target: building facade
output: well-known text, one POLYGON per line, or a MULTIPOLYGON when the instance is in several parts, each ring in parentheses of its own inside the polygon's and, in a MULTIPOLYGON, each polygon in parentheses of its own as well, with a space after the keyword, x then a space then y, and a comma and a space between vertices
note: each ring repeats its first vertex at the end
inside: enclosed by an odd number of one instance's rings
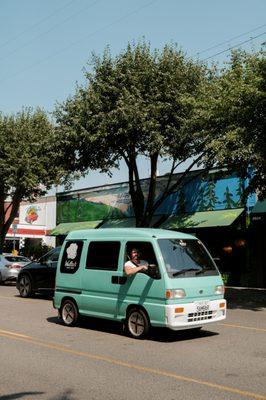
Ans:
POLYGON ((5 251, 10 251, 14 249, 20 251, 25 245, 25 241, 39 243, 51 247, 55 247, 55 239, 53 236, 49 236, 50 231, 56 226, 56 196, 49 196, 48 197, 44 197, 33 203, 23 202, 20 205, 18 214, 10 228, 6 237, 5 246, 5 251))
MULTIPOLYGON (((252 250, 252 240, 254 240, 254 227, 252 223, 252 211, 256 201, 255 193, 243 201, 242 193, 248 183, 235 174, 229 174, 224 170, 213 170, 206 176, 198 171, 192 172, 186 184, 178 191, 169 196, 156 211, 150 226, 156 227, 179 230, 194 234, 206 244, 229 285, 266 287, 266 278, 265 271, 263 268, 258 278, 257 269, 260 261, 252 250)), ((129 192, 129 186, 127 182, 122 183, 71 191, 57 194, 56 228, 50 234, 57 236, 59 244, 70 230, 83 229, 93 228, 102 229, 110 227, 135 227, 135 220, 129 192)), ((167 175, 158 178, 157 191, 156 195, 158 199, 168 179, 167 175)), ((147 196, 149 180, 144 178, 141 183, 145 195, 147 196)), ((174 178, 178 180, 178 173, 174 178)))

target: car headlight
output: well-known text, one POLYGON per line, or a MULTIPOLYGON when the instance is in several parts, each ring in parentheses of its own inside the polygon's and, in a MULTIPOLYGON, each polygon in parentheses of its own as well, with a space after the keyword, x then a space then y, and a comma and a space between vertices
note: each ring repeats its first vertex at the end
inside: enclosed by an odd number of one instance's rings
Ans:
POLYGON ((178 299, 186 297, 186 293, 184 289, 168 289, 167 291, 166 289, 165 297, 168 299, 178 299))
POLYGON ((225 291, 225 289, 224 285, 217 285, 215 288, 215 289, 214 293, 216 294, 223 295, 225 291))

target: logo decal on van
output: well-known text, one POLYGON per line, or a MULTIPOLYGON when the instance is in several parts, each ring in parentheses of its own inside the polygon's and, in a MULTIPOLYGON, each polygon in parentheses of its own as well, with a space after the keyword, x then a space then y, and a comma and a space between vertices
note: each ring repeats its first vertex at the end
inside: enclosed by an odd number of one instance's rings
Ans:
POLYGON ((71 245, 67 248, 66 252, 67 252, 68 259, 72 259, 71 260, 75 259, 77 255, 78 245, 75 243, 71 243, 71 245))
POLYGON ((78 241, 75 241, 67 242, 64 251, 60 267, 60 271, 64 273, 67 273, 72 274, 76 272, 78 270, 80 262, 81 254, 83 246, 83 241, 76 240, 78 241))

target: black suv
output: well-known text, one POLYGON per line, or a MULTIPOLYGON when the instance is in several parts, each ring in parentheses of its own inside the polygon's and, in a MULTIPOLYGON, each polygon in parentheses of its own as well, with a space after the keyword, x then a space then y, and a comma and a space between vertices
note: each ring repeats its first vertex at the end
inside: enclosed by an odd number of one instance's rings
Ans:
POLYGON ((21 269, 18 275, 17 282, 16 286, 20 294, 20 296, 25 298, 28 297, 33 296, 36 292, 48 295, 52 295, 54 292, 56 271, 58 258, 60 253, 61 247, 56 247, 50 251, 42 257, 36 262, 32 262, 21 269))

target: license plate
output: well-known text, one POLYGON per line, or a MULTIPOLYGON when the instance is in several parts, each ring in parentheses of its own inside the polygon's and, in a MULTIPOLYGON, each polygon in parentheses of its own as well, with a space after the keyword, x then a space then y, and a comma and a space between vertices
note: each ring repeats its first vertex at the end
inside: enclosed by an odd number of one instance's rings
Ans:
POLYGON ((210 306, 208 301, 203 301, 205 302, 199 302, 195 303, 197 312, 201 312, 208 311, 210 306))

